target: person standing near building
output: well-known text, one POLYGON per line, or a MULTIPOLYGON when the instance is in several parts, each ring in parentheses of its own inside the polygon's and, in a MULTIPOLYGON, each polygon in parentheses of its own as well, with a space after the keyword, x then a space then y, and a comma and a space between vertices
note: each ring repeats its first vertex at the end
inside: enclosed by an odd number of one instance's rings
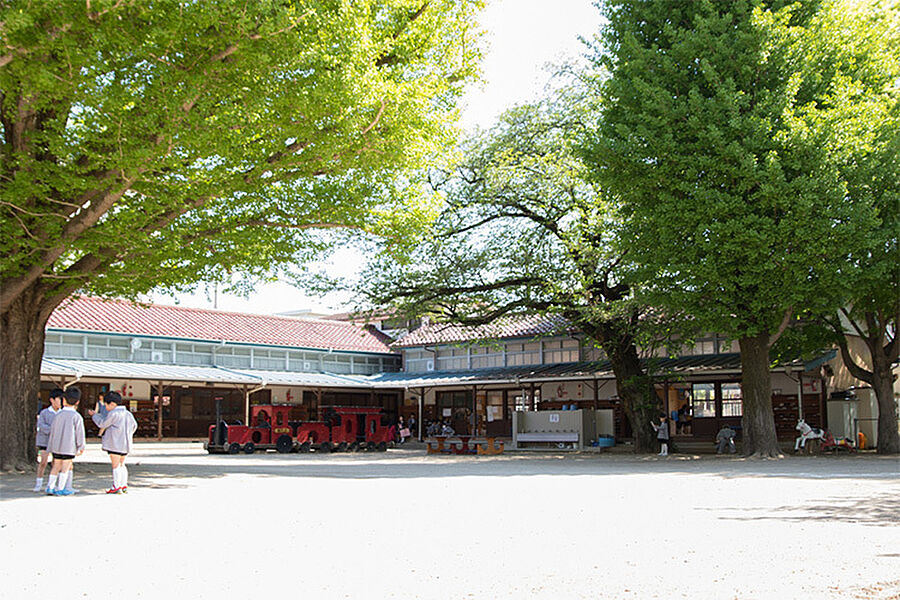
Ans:
POLYGON ((410 430, 412 438, 418 438, 417 423, 415 414, 411 414, 408 420, 408 429, 410 430))
POLYGON ((43 485, 43 476, 50 458, 50 453, 47 449, 50 433, 54 419, 61 409, 64 392, 61 388, 56 388, 51 391, 49 396, 50 402, 50 406, 42 409, 37 418, 37 429, 36 444, 40 454, 40 462, 38 466, 36 481, 33 492, 41 492, 43 485))
POLYGON ((47 449, 53 456, 53 464, 49 478, 47 490, 48 495, 68 496, 75 492, 70 489, 66 489, 66 484, 72 468, 72 463, 76 455, 81 455, 85 447, 85 433, 83 417, 76 411, 81 395, 79 388, 70 388, 65 391, 64 405, 54 419, 48 440, 47 449))
POLYGON ((106 493, 110 494, 127 492, 128 474, 125 464, 125 459, 132 447, 134 433, 137 428, 137 423, 132 414, 122 403, 122 399, 119 393, 111 391, 105 394, 104 401, 106 412, 105 418, 98 411, 88 410, 89 414, 94 422, 100 429, 99 433, 102 439, 102 447, 109 455, 112 469, 113 485, 106 493))
POLYGON ((651 422, 651 426, 656 430, 661 449, 658 455, 661 456, 668 456, 669 427, 666 415, 662 413, 659 416, 659 424, 651 422))

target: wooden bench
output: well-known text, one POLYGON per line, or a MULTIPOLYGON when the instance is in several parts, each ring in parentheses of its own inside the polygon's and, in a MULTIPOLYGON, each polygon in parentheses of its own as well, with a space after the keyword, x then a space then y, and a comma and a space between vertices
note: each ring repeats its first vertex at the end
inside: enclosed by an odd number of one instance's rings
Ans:
POLYGON ((517 434, 515 439, 517 447, 521 443, 551 443, 562 444, 571 443, 575 447, 579 440, 579 433, 574 431, 543 431, 541 432, 522 432, 517 434))
POLYGON ((467 454, 490 455, 503 453, 505 446, 503 441, 490 436, 483 439, 474 439, 469 436, 436 436, 432 439, 426 439, 427 454, 467 454))

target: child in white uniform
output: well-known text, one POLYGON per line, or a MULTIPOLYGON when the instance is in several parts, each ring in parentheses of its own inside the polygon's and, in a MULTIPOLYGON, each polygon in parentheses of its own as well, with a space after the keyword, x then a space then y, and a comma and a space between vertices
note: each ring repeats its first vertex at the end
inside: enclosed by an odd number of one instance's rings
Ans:
POLYGON ((50 458, 50 452, 46 450, 53 421, 58 413, 61 409, 62 399, 64 392, 61 388, 55 388, 50 393, 50 406, 42 409, 37 418, 37 426, 36 445, 40 453, 40 462, 38 467, 35 486, 33 491, 40 492, 43 486, 43 476, 50 458))
POLYGON ((77 388, 69 388, 65 393, 64 405, 53 421, 48 441, 47 450, 53 454, 53 464, 49 478, 47 493, 51 495, 67 496, 73 494, 71 490, 66 489, 66 482, 70 473, 74 457, 83 453, 85 446, 85 432, 83 419, 76 409, 81 395, 77 388))
POLYGON ((106 411, 106 416, 92 410, 88 411, 95 423, 100 429, 100 434, 102 438, 102 448, 109 454, 112 467, 113 485, 107 492, 108 494, 127 493, 128 473, 124 463, 127 455, 131 450, 133 439, 133 435, 137 428, 137 423, 133 416, 122 403, 121 395, 113 391, 105 393, 104 400, 106 411))

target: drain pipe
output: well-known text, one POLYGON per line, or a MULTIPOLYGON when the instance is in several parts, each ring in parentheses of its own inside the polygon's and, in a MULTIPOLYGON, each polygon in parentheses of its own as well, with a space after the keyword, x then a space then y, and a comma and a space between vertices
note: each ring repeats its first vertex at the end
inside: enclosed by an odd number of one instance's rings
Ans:
POLYGON ((266 378, 262 378, 262 380, 259 386, 250 390, 245 391, 245 425, 250 427, 250 395, 256 392, 264 389, 267 387, 268 383, 266 378))
POLYGON ((63 390, 67 390, 71 386, 75 384, 81 380, 83 376, 83 372, 77 371, 75 373, 75 378, 71 381, 64 383, 62 387, 63 390))

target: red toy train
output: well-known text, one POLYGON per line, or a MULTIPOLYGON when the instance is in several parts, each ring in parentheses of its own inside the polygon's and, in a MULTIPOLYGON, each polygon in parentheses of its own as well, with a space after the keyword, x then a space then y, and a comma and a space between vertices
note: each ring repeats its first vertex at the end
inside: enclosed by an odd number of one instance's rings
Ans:
POLYGON ((274 449, 280 453, 316 451, 326 453, 334 451, 385 451, 393 439, 394 427, 386 423, 386 416, 378 407, 322 407, 322 421, 301 422, 289 420, 291 406, 284 405, 257 405, 251 407, 251 425, 229 424, 218 418, 215 424, 210 425, 208 441, 205 446, 209 453, 223 453, 236 454, 242 451, 251 454, 258 450, 274 449))

